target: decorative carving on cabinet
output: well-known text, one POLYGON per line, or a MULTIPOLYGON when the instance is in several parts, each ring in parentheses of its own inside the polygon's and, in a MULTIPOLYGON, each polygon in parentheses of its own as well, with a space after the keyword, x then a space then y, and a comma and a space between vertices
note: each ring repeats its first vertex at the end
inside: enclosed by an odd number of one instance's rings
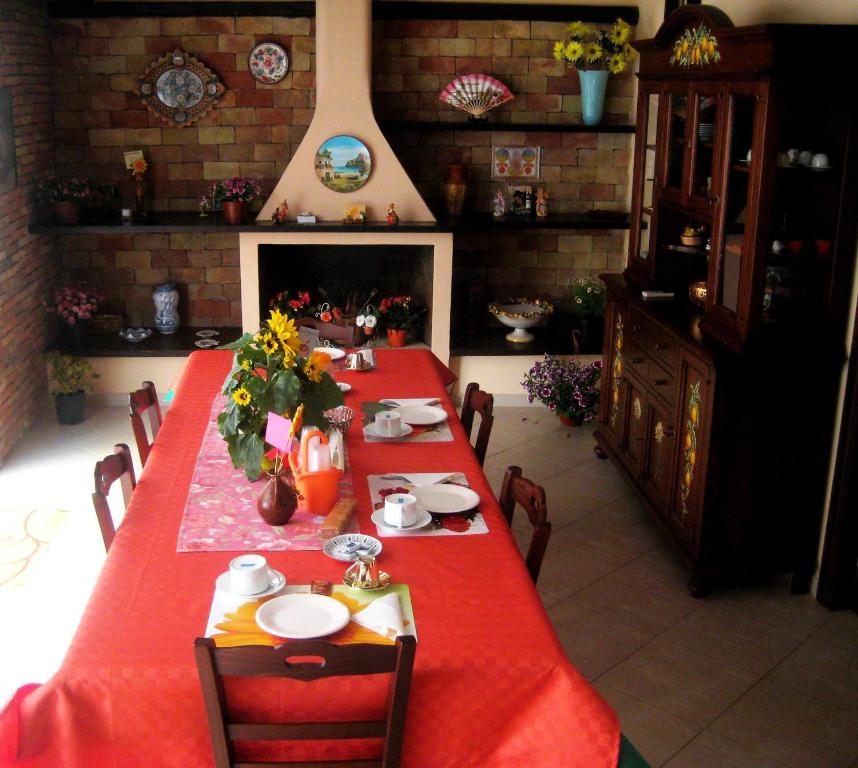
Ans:
POLYGON ((654 438, 656 443, 660 445, 663 440, 665 436, 665 431, 663 423, 660 421, 658 421, 655 426, 654 431, 654 438))
POLYGON ((151 112, 174 127, 189 125, 202 117, 213 107, 224 91, 224 87, 217 76, 208 69, 203 63, 180 50, 175 50, 153 62, 140 78, 138 84, 138 95, 151 112))
POLYGON ((611 426, 615 426, 619 409, 619 394, 620 382, 623 366, 623 333, 624 329, 622 316, 618 311, 615 327, 614 353, 615 352, 611 376, 611 408, 609 421, 611 426))
POLYGON ((634 416, 637 421, 640 421, 642 414, 642 407, 641 402, 639 397, 635 397, 633 404, 633 410, 634 416))
POLYGON ((699 423, 700 379, 689 385, 690 397, 688 408, 688 418, 686 422, 686 430, 684 438, 684 456, 685 462, 680 482, 681 488, 681 511, 683 515, 688 515, 687 499, 691 491, 694 477, 694 469, 697 457, 697 434, 699 423))
POLYGON ((717 49, 718 45, 717 39, 710 29, 701 22, 696 28, 687 28, 673 44, 673 52, 670 59, 670 63, 683 67, 702 66, 719 62, 722 57, 717 49))

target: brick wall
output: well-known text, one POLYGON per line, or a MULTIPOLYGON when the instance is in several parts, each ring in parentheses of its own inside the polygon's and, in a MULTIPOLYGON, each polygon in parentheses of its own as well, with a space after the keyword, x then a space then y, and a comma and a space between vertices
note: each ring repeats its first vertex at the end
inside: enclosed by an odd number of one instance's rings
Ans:
MULTIPOLYGON (((142 148, 150 162, 149 199, 153 209, 196 210, 198 199, 211 181, 235 174, 256 176, 270 192, 306 131, 314 105, 314 21, 273 17, 163 18, 64 20, 52 24, 53 54, 67 66, 66 77, 56 79, 57 170, 63 174, 81 174, 115 187, 126 204, 132 197, 132 183, 123 163, 123 151, 142 148), (154 59, 177 47, 197 56, 223 79, 227 89, 219 105, 190 128, 171 128, 148 112, 133 91, 138 77, 154 59), (260 85, 247 73, 246 58, 254 43, 272 39, 286 46, 291 67, 286 79, 273 86, 260 85)), ((499 184, 489 178, 491 145, 537 144, 543 148, 540 184, 547 188, 552 212, 626 208, 630 135, 529 132, 513 131, 515 123, 580 121, 578 77, 550 56, 554 41, 563 36, 564 24, 520 21, 386 21, 374 23, 373 107, 379 119, 461 120, 463 116, 437 99, 441 89, 459 73, 486 71, 502 79, 518 97, 490 115, 509 129, 491 133, 469 131, 408 134, 391 137, 391 144, 427 201, 438 211, 448 164, 461 162, 471 169, 469 208, 485 212, 499 184)), ((123 236, 65 238, 65 277, 87 276, 102 284, 111 298, 108 308, 125 313, 130 323, 151 323, 151 286, 169 279, 183 286, 182 322, 193 325, 240 324, 236 236, 123 236)), ((624 234, 598 232, 457 239, 456 283, 476 284, 492 299, 508 293, 535 293, 558 298, 569 277, 622 267, 624 234)), ((632 108, 633 79, 627 75, 610 81, 606 106, 606 121, 628 122, 632 108)))
POLYGON ((12 100, 17 178, 17 188, 0 195, 0 370, 0 465, 4 461, 16 440, 48 405, 45 369, 41 354, 51 330, 42 303, 50 291, 55 269, 53 237, 28 235, 27 230, 32 214, 31 201, 35 182, 52 165, 52 114, 50 83, 57 74, 50 57, 46 55, 47 25, 44 3, 33 0, 4 0, 0 23, 0 86, 11 93, 12 100))

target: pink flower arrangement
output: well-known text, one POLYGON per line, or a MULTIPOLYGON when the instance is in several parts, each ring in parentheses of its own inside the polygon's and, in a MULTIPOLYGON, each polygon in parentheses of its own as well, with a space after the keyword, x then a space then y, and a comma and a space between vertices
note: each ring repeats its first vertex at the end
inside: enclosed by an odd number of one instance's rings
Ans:
POLYGON ((47 305, 47 312, 56 313, 62 322, 69 325, 74 325, 81 321, 90 319, 98 311, 99 303, 104 299, 99 293, 84 283, 80 283, 70 286, 64 286, 55 292, 52 304, 47 305))
POLYGON ((382 322, 385 328, 402 330, 414 328, 420 322, 427 311, 427 307, 409 295, 402 295, 383 298, 379 306, 382 322))
POLYGON ((65 179, 52 176, 39 182, 37 192, 40 199, 46 202, 81 201, 90 197, 91 191, 90 180, 78 178, 65 179))
POLYGON ((232 177, 221 181, 214 182, 210 189, 210 194, 215 201, 238 202, 247 202, 262 196, 261 184, 256 180, 249 177, 232 177))

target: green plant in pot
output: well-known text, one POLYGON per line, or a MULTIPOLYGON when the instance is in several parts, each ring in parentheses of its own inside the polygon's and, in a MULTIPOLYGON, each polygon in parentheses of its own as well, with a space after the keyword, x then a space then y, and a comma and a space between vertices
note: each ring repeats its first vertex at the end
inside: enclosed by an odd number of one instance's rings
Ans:
POLYGON ((601 280, 591 277, 582 277, 570 280, 567 285, 570 297, 567 305, 570 311, 575 318, 577 327, 573 332, 573 345, 577 354, 582 346, 588 351, 596 352, 601 349, 604 331, 604 311, 607 301, 607 290, 605 285, 601 280))
POLYGON ((380 319, 383 325, 387 329, 388 339, 390 346, 403 346, 409 334, 416 331, 427 311, 427 306, 407 295, 383 298, 379 306, 380 319))
POLYGON ((59 352, 53 352, 48 354, 49 375, 53 385, 52 390, 58 420, 60 424, 71 425, 81 423, 84 419, 85 394, 92 391, 92 380, 98 377, 86 359, 59 352))

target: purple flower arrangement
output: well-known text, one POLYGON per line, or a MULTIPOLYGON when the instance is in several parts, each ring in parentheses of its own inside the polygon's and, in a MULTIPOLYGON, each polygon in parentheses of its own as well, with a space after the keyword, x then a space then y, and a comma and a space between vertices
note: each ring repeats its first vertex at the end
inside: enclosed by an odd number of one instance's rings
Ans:
POLYGON ((522 386, 527 390, 529 402, 540 401, 551 411, 568 416, 573 419, 582 418, 586 421, 591 421, 597 413, 599 396, 598 385, 601 375, 602 361, 598 360, 590 364, 582 365, 571 358, 567 360, 546 354, 544 360, 536 362, 526 374, 522 386))
POLYGON ((217 201, 236 202, 249 201, 262 196, 261 184, 251 177, 231 177, 231 178, 215 182, 211 186, 209 194, 217 201))
POLYGON ((55 292, 53 303, 47 306, 47 312, 56 313, 62 323, 72 326, 82 321, 91 319, 93 315, 97 313, 102 296, 90 287, 83 283, 65 286, 55 292))
POLYGON ((90 197, 92 189, 89 180, 81 178, 71 178, 65 179, 52 176, 39 182, 37 190, 38 198, 46 202, 83 201, 90 197))

